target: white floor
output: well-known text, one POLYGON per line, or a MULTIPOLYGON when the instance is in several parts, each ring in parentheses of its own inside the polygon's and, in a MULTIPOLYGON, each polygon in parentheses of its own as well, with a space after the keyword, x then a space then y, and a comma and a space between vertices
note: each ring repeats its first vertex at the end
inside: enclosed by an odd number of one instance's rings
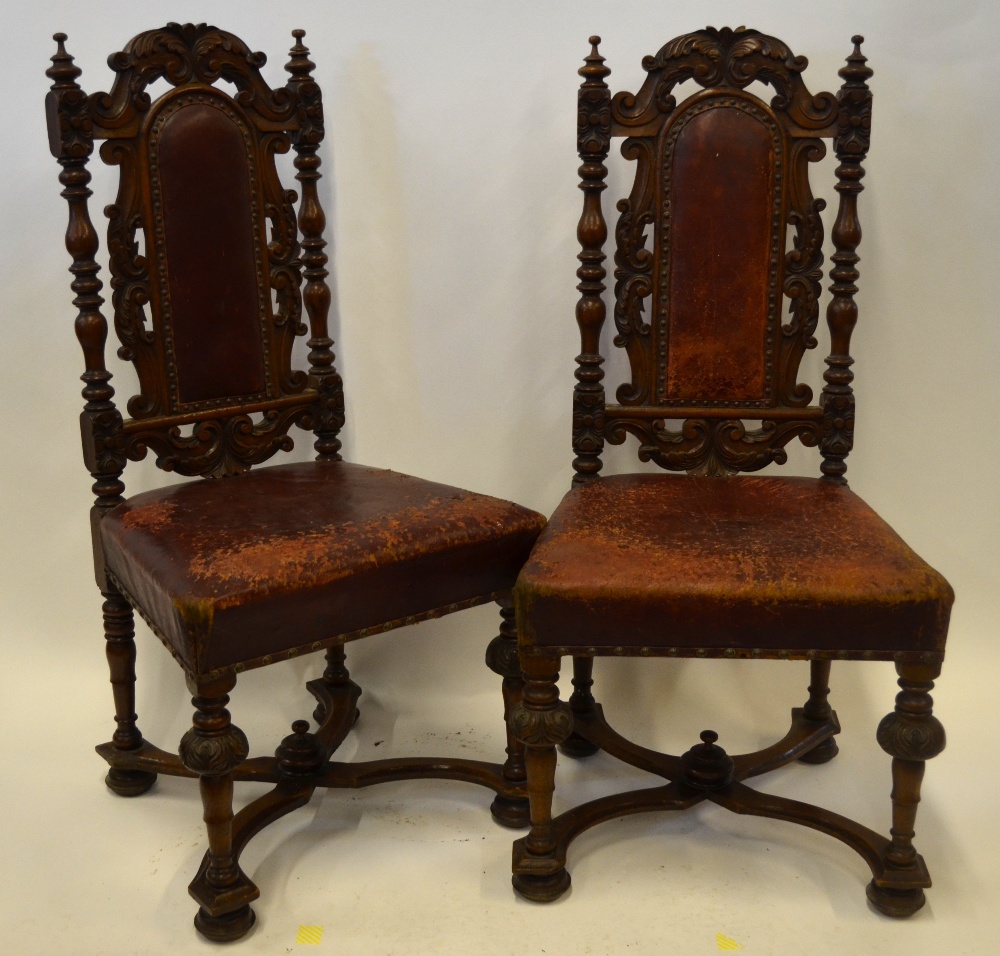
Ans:
MULTIPOLYGON (((850 850, 831 839, 794 825, 740 817, 707 805, 682 814, 650 814, 602 825, 581 837, 569 850, 573 889, 562 901, 542 907, 515 899, 509 883, 511 833, 491 823, 488 792, 469 785, 434 781, 391 784, 356 792, 330 791, 258 836, 244 853, 243 866, 261 889, 256 929, 233 952, 405 956, 409 954, 749 954, 992 954, 998 948, 998 825, 994 811, 996 771, 982 750, 996 730, 985 702, 988 679, 961 650, 981 623, 958 612, 951 632, 954 650, 936 694, 937 710, 950 732, 949 748, 928 765, 916 840, 935 877, 926 908, 908 921, 890 921, 871 910, 865 899, 866 867, 850 850), (318 942, 297 942, 302 926, 321 928, 318 942)), ((210 949, 191 927, 195 906, 185 890, 205 849, 198 796, 192 781, 164 778, 141 799, 118 799, 102 785, 103 765, 91 746, 109 737, 110 706, 98 636, 80 630, 56 670, 51 649, 26 641, 16 657, 0 708, 8 748, 2 782, 4 883, 0 904, 3 953, 139 954, 194 953, 210 949)), ((432 752, 495 759, 503 750, 497 681, 479 662, 496 620, 492 608, 481 608, 353 647, 352 672, 365 689, 361 720, 341 751, 347 760, 432 752)), ((677 752, 697 741, 697 731, 711 725, 732 753, 757 748, 782 735, 789 707, 802 703, 808 667, 790 663, 600 661, 597 690, 616 726, 652 745, 677 752), (632 704, 663 697, 654 717, 632 704)), ((888 828, 889 761, 873 741, 874 727, 895 693, 891 664, 839 664, 833 670, 834 701, 844 727, 839 758, 823 767, 792 766, 754 783, 797 799, 821 803, 880 829, 888 828)), ((296 716, 308 716, 313 704, 300 685, 320 670, 320 657, 243 675, 230 708, 257 752, 270 752, 296 716)), ((180 674, 155 640, 140 632, 140 724, 149 738, 171 748, 186 727, 190 712, 180 674)), ((601 755, 583 762, 560 758, 557 795, 559 808, 645 779, 601 755)), ((243 784, 237 798, 248 801, 261 789, 243 784)))

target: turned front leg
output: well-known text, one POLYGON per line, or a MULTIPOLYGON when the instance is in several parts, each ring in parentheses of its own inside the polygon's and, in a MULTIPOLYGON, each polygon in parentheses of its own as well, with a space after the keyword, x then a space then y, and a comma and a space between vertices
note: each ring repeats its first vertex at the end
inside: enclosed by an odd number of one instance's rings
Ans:
POLYGON ((209 847, 201 868, 188 890, 201 907, 195 918, 195 926, 207 939, 220 942, 240 939, 253 925, 256 917, 248 904, 259 896, 259 889, 240 871, 233 844, 233 769, 246 759, 249 749, 246 737, 231 721, 226 705, 229 701, 228 693, 235 684, 235 676, 228 675, 215 681, 197 683, 192 687, 195 710, 192 727, 180 741, 179 755, 186 768, 198 775, 209 847))
MULTIPOLYGON (((503 778, 514 787, 524 791, 526 778, 525 748, 514 732, 512 726, 512 717, 523 697, 523 682, 518 658, 515 613, 512 597, 508 595, 497 599, 496 603, 500 606, 501 622, 498 635, 489 643, 486 654, 486 664, 495 673, 502 677, 503 714, 506 737, 506 757, 502 771, 503 778)), ((529 819, 528 797, 511 797, 498 794, 491 805, 492 817, 502 825, 514 828, 527 826, 529 819)))
MULTIPOLYGON (((135 712, 136 652, 134 637, 134 618, 132 608, 117 590, 102 591, 105 600, 102 607, 104 622, 105 646, 114 698, 116 729, 111 741, 116 751, 131 752, 142 747, 144 740, 136 724, 137 716, 135 712)), ((106 777, 106 785, 120 796, 135 796, 149 791, 156 779, 155 772, 117 769, 112 767, 106 777)))
POLYGON ((521 663, 524 679, 523 701, 515 710, 512 721, 515 734, 524 743, 531 830, 523 842, 523 853, 515 852, 513 885, 520 894, 531 900, 542 902, 556 899, 569 887, 570 879, 563 862, 556 858, 552 822, 552 805, 557 754, 555 747, 569 736, 573 728, 573 717, 568 705, 560 702, 557 684, 559 673, 559 658, 537 657, 523 657, 521 663))
POLYGON ((918 887, 905 887, 905 876, 917 868, 918 858, 913 843, 915 819, 926 761, 943 751, 946 742, 944 728, 933 714, 930 692, 941 669, 940 663, 926 664, 897 663, 899 691, 894 711, 883 719, 878 728, 877 739, 882 749, 892 756, 892 816, 891 841, 884 854, 885 873, 868 885, 868 898, 877 909, 889 916, 906 917, 917 911, 925 902, 923 890, 918 887))

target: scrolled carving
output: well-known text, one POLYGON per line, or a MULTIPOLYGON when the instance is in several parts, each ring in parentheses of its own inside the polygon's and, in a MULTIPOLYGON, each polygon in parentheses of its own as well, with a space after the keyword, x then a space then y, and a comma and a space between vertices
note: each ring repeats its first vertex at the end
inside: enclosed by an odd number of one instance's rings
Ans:
POLYGON ((805 57, 796 57, 782 41, 754 30, 744 28, 719 30, 710 27, 674 39, 665 45, 654 55, 643 58, 643 67, 649 75, 638 94, 620 93, 612 100, 612 114, 614 121, 626 127, 645 125, 674 109, 673 87, 686 80, 692 80, 705 88, 723 88, 743 89, 755 81, 770 84, 776 94, 771 104, 774 109, 786 112, 791 120, 804 129, 820 129, 831 125, 838 106, 833 96, 825 93, 813 96, 804 85, 801 74, 809 63, 805 57))
POLYGON ((826 150, 820 139, 796 140, 791 149, 790 161, 788 225, 793 229, 793 247, 785 255, 783 293, 789 301, 790 322, 782 325, 778 364, 778 381, 783 387, 779 399, 788 406, 807 406, 812 399, 812 389, 796 380, 804 352, 817 346, 814 334, 818 322, 822 275, 824 230, 821 214, 826 205, 825 200, 813 198, 808 181, 808 164, 822 159, 826 150))
POLYGON ((231 724, 220 732, 212 733, 193 728, 185 733, 179 745, 179 755, 182 762, 187 769, 200 776, 219 776, 229 773, 243 762, 249 754, 249 743, 243 731, 231 724))
POLYGON ((916 761, 924 761, 935 757, 945 749, 946 737, 943 726, 937 718, 931 715, 919 716, 896 713, 890 713, 880 722, 876 734, 877 741, 884 751, 895 758, 916 761))
POLYGON ((109 66, 118 74, 110 92, 95 94, 91 99, 91 111, 97 123, 106 131, 133 129, 151 105, 147 87, 161 77, 174 86, 195 82, 210 85, 220 79, 232 82, 238 89, 237 102, 271 122, 289 120, 293 117, 294 102, 285 90, 271 90, 258 72, 267 60, 263 53, 252 51, 238 38, 213 26, 170 23, 166 27, 139 34, 121 51, 109 57, 109 66))
POLYGON ((515 706, 510 719, 510 725, 516 738, 528 746, 554 746, 564 741, 572 733, 574 721, 571 709, 567 703, 561 702, 551 709, 537 710, 528 708, 522 703, 515 706))
POLYGON ((614 339, 614 346, 626 348, 632 373, 632 382, 620 385, 616 393, 617 400, 623 404, 638 404, 648 399, 653 357, 650 325, 643 319, 644 301, 653 292, 653 268, 655 259, 652 250, 646 248, 646 230, 655 220, 651 172, 655 153, 653 140, 630 137, 622 144, 622 153, 625 158, 637 161, 636 176, 630 196, 617 204, 620 214, 616 228, 615 279, 615 303, 614 318, 618 334, 614 339))
POLYGON ((143 422, 126 429, 126 450, 129 460, 142 460, 150 448, 157 454, 156 465, 162 469, 184 475, 202 475, 208 477, 223 477, 243 473, 253 465, 266 460, 279 450, 291 450, 294 440, 286 433, 291 424, 305 421, 310 413, 309 406, 292 406, 286 408, 267 411, 260 422, 254 423, 249 415, 236 415, 225 418, 200 421, 194 424, 191 435, 183 435, 179 426, 157 427, 154 422, 144 427, 143 422))
POLYGON ((645 420, 609 414, 604 436, 611 444, 621 444, 629 432, 641 440, 637 456, 644 461, 651 461, 665 468, 701 475, 729 475, 739 472, 757 471, 772 463, 783 464, 788 458, 783 446, 796 437, 810 447, 819 441, 819 427, 816 421, 762 421, 757 429, 748 429, 742 420, 686 419, 679 430, 669 429, 663 419, 645 420))

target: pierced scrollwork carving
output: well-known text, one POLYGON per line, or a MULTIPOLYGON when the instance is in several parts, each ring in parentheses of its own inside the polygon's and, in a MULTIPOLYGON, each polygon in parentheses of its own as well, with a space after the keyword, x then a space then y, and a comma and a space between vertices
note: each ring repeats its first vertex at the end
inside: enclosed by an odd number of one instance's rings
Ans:
POLYGON ((701 475, 729 475, 739 472, 757 471, 772 463, 783 464, 788 458, 783 446, 797 436, 807 446, 817 445, 820 436, 818 424, 813 421, 763 421, 758 428, 748 430, 743 421, 738 419, 725 420, 687 419, 678 431, 669 429, 664 420, 646 420, 609 416, 606 429, 606 438, 610 443, 621 444, 629 432, 640 439, 638 457, 644 461, 651 461, 665 468, 701 475))
POLYGON ((573 732, 574 720, 572 712, 567 702, 559 702, 553 709, 537 710, 527 707, 522 703, 515 706, 510 719, 510 725, 516 738, 528 746, 554 746, 563 742, 573 732))
POLYGON ((808 64, 806 57, 796 57, 782 41, 754 30, 706 28, 677 38, 664 45, 655 55, 644 57, 643 68, 650 74, 637 95, 625 92, 616 95, 612 102, 612 118, 623 127, 638 127, 657 120, 674 109, 675 101, 671 91, 682 81, 692 80, 705 88, 720 87, 743 89, 756 80, 768 84, 776 91, 771 107, 786 112, 791 120, 804 130, 826 129, 833 122, 837 108, 836 100, 829 92, 813 96, 804 85, 801 75, 808 64))
POLYGON ((808 164, 822 159, 826 151, 823 143, 816 138, 794 141, 791 150, 790 161, 788 225, 793 229, 793 247, 785 254, 783 292, 789 303, 790 321, 782 326, 778 365, 778 381, 784 387, 779 399, 787 406, 799 407, 808 405, 813 397, 812 389, 796 380, 804 352, 817 346, 814 334, 818 322, 822 275, 824 230, 821 214, 826 205, 825 200, 813 198, 808 181, 808 164))
POLYGON ((252 51, 238 38, 213 26, 170 23, 166 27, 139 34, 123 50, 109 57, 109 65, 118 74, 110 92, 94 94, 91 98, 91 111, 96 121, 106 130, 123 130, 136 126, 151 104, 146 88, 161 77, 175 87, 193 81, 210 85, 221 79, 233 83, 237 88, 236 101, 271 122, 289 121, 293 114, 296 103, 285 89, 272 90, 264 81, 259 72, 266 62, 265 54, 252 51))
POLYGON ((304 422, 310 411, 308 406, 293 406, 288 408, 267 411, 260 422, 254 423, 249 415, 238 415, 225 418, 200 421, 194 424, 190 435, 182 435, 180 426, 158 427, 153 423, 148 427, 131 427, 126 430, 126 449, 129 460, 142 460, 151 448, 157 454, 156 463, 158 467, 184 475, 202 475, 208 477, 224 477, 243 473, 253 465, 266 460, 279 450, 291 450, 294 440, 286 433, 291 424, 304 422))
POLYGON ((632 382, 620 385, 616 393, 617 400, 623 404, 636 404, 648 400, 653 361, 651 327, 643 318, 644 301, 653 292, 653 268, 655 259, 652 250, 646 248, 646 230, 655 221, 652 168, 655 161, 654 141, 648 139, 630 138, 623 143, 621 153, 626 159, 637 160, 636 176, 630 196, 618 203, 619 217, 616 228, 615 279, 615 303, 614 318, 618 334, 614 339, 614 346, 625 348, 632 372, 632 382))
POLYGON ((243 762, 249 754, 249 743, 243 731, 231 724, 220 733, 210 733, 194 728, 186 732, 182 738, 179 747, 179 757, 186 768, 199 776, 219 776, 229 773, 243 762))

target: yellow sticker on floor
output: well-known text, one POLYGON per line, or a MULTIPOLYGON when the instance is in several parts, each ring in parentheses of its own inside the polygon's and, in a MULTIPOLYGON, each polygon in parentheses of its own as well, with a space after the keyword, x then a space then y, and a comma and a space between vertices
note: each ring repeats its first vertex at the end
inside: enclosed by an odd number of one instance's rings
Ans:
POLYGON ((297 933, 295 942, 298 944, 319 945, 321 942, 323 934, 323 926, 309 925, 300 925, 297 933))
POLYGON ((716 933, 716 940, 717 946, 720 951, 737 951, 743 949, 742 945, 737 942, 732 938, 727 936, 722 933, 716 933))

